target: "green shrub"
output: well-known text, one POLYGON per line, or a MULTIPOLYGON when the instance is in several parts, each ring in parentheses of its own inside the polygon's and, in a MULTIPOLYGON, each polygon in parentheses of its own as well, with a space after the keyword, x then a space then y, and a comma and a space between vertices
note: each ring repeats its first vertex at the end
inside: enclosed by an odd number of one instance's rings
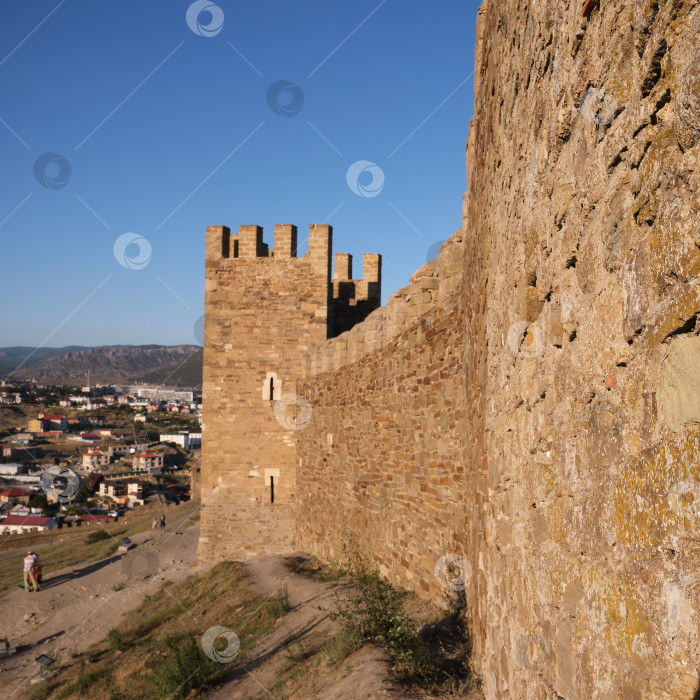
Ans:
POLYGON ((278 618, 290 611, 292 607, 289 602, 287 584, 283 583, 279 588, 275 597, 270 598, 268 601, 268 607, 273 617, 278 618))
POLYGON ((165 661, 157 666, 151 673, 149 677, 149 695, 154 698, 184 698, 194 689, 202 690, 211 686, 216 679, 226 671, 227 666, 208 659, 192 636, 184 639, 179 635, 166 637, 165 644, 167 656, 165 661))
POLYGON ((474 689, 477 684, 470 664, 471 644, 461 614, 457 611, 441 626, 434 626, 421 633, 404 611, 403 604, 405 592, 398 589, 381 577, 380 573, 358 549, 356 545, 345 546, 347 558, 344 571, 353 584, 354 593, 346 600, 336 595, 334 608, 329 618, 341 621, 341 630, 325 647, 330 660, 340 661, 365 643, 373 643, 384 649, 390 655, 393 671, 405 680, 424 686, 441 693, 459 693, 474 689))
POLYGON ((92 544, 112 538, 111 535, 105 530, 100 528, 100 529, 91 532, 87 535, 86 540, 87 544, 92 544))
POLYGON ((339 663, 349 656, 353 652, 362 646, 363 641, 350 631, 349 627, 343 626, 334 637, 329 640, 325 646, 325 650, 331 662, 335 663, 339 663))
POLYGON ((125 651, 128 647, 128 646, 121 633, 117 628, 113 628, 107 633, 108 640, 112 649, 120 651, 125 651))

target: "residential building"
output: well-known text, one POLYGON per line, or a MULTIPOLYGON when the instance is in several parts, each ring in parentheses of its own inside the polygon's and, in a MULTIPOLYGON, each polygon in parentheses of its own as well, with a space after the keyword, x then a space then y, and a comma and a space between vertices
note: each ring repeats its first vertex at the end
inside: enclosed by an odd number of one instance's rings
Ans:
POLYGON ((0 523, 0 534, 9 533, 13 534, 33 532, 34 531, 40 532, 53 529, 58 525, 57 521, 52 518, 46 517, 9 515, 4 521, 0 523))
POLYGON ((186 431, 181 431, 176 434, 160 434, 160 441, 174 443, 180 446, 184 449, 188 449, 201 445, 201 433, 193 433, 186 431))
POLYGON ((108 498, 121 505, 125 505, 129 503, 138 503, 144 505, 142 486, 140 482, 134 480, 132 481, 125 481, 101 482, 99 492, 102 497, 108 498))
POLYGON ((134 470, 147 472, 151 474, 158 474, 162 472, 163 464, 163 455, 150 451, 135 453, 132 461, 134 470))
POLYGON ((0 502, 28 504, 30 497, 30 492, 17 488, 12 488, 0 493, 0 502))
POLYGON ((88 525, 97 523, 101 523, 103 524, 112 522, 116 519, 112 516, 104 514, 86 514, 79 517, 77 521, 78 525, 82 525, 83 524, 88 525))
POLYGON ((51 414, 41 412, 43 413, 39 413, 38 418, 48 423, 48 427, 44 430, 68 430, 68 422, 66 416, 62 414, 51 414))
POLYGON ((96 471, 109 465, 110 461, 109 455, 97 449, 91 449, 82 455, 82 467, 88 471, 96 471))
POLYGON ((129 392, 141 398, 160 400, 167 400, 189 402, 193 402, 194 394, 192 391, 186 391, 181 389, 161 387, 131 386, 129 392))
MULTIPOLYGON (((15 476, 21 474, 28 474, 28 467, 17 463, 5 463, 0 465, 0 476, 15 476)), ((20 449, 19 452, 23 452, 20 449)), ((3 450, 4 454, 6 452, 3 450)))

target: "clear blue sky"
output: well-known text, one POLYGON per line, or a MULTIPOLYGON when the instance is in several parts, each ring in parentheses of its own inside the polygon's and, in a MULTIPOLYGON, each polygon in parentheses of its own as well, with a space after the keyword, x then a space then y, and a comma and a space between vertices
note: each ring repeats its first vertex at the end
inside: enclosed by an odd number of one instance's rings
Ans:
POLYGON ((192 329, 203 312, 204 231, 207 224, 260 224, 271 246, 274 223, 296 223, 303 242, 310 223, 330 223, 334 228, 334 251, 353 253, 357 277, 364 251, 383 254, 383 301, 406 283, 433 244, 459 228, 465 180, 464 150, 473 106, 474 31, 478 2, 447 0, 430 3, 406 0, 217 2, 200 1, 186 17, 192 3, 169 0, 95 2, 91 0, 37 0, 33 2, 2 2, 0 33, 0 237, 2 300, 0 307, 0 345, 45 346, 198 342, 192 329), (377 164, 353 179, 347 172, 358 160, 377 164), (293 87, 272 93, 269 88, 283 79, 293 87), (121 265, 114 253, 116 240, 122 241, 121 265))

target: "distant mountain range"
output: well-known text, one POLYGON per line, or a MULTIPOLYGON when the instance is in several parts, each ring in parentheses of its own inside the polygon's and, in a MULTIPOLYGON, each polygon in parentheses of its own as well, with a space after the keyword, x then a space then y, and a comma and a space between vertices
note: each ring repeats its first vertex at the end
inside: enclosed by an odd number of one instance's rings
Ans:
POLYGON ((0 348, 0 377, 7 378, 32 379, 47 383, 78 385, 86 385, 89 370, 91 384, 129 384, 134 383, 165 384, 172 386, 200 387, 202 382, 202 348, 192 345, 165 346, 157 345, 130 346, 126 345, 96 347, 70 346, 62 348, 35 348, 21 346, 0 348))

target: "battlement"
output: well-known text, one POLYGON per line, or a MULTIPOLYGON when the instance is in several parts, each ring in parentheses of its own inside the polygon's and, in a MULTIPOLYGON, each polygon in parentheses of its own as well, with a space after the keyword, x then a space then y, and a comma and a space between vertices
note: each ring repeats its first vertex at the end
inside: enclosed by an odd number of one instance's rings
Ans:
POLYGON ((206 259, 212 262, 222 259, 245 259, 264 258, 280 260, 301 259, 330 265, 333 228, 328 225, 310 225, 308 235, 309 251, 298 259, 298 231, 296 226, 289 224, 283 224, 274 226, 274 247, 271 251, 268 244, 263 241, 263 227, 255 225, 240 225, 237 233, 232 234, 227 226, 208 226, 206 233, 206 259))
POLYGON ((295 286, 294 279, 298 282, 300 300, 304 295, 303 289, 309 282, 308 274, 313 275, 314 283, 326 285, 326 317, 328 321, 327 336, 332 337, 348 330, 363 320, 381 304, 381 254, 363 254, 363 277, 355 279, 352 275, 352 255, 345 253, 335 253, 333 266, 332 242, 333 230, 330 225, 309 225, 308 252, 298 258, 298 228, 291 224, 282 224, 274 226, 274 249, 263 241, 263 227, 255 225, 241 225, 234 235, 227 226, 208 226, 206 232, 206 266, 213 274, 218 270, 226 270, 242 262, 247 265, 251 261, 264 260, 272 265, 284 263, 285 268, 270 268, 267 272, 257 267, 257 272, 247 271, 240 281, 251 288, 263 279, 266 288, 295 286))
POLYGON ((332 336, 336 336, 348 330, 364 319, 381 304, 381 254, 363 254, 363 278, 353 279, 352 274, 352 255, 345 253, 336 253, 334 257, 334 271, 332 283, 333 310, 332 315, 332 336))

